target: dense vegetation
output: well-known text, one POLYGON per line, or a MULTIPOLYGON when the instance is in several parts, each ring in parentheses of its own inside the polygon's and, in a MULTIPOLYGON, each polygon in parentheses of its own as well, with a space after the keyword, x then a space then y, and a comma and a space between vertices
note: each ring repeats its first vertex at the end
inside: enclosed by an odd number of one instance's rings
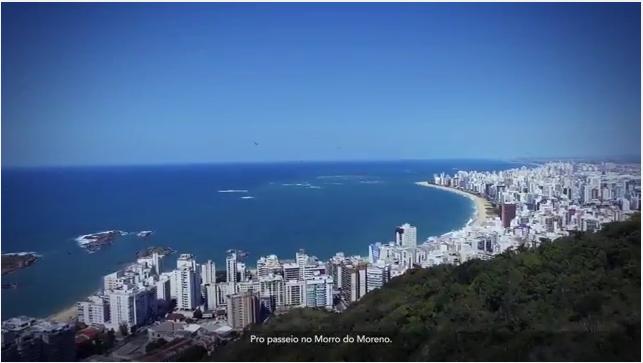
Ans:
POLYGON ((443 266, 427 269, 417 269, 393 280, 383 288, 368 294, 341 314, 309 309, 298 309, 276 317, 266 324, 252 328, 242 338, 223 347, 213 356, 215 360, 341 361, 514 360, 640 360, 640 215, 630 221, 610 224, 596 234, 581 234, 544 243, 536 249, 506 252, 489 261, 475 260, 457 266, 443 266), (316 334, 342 337, 347 334, 356 335, 361 333, 372 336, 389 336, 392 344, 274 344, 269 346, 249 342, 250 333, 262 336, 312 336, 316 334))

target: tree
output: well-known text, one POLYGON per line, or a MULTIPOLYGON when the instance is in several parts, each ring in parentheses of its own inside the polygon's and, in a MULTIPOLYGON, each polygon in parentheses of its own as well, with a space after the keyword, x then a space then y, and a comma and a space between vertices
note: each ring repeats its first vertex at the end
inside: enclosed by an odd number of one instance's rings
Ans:
POLYGON ((149 353, 167 344, 167 341, 162 338, 158 339, 149 343, 145 346, 145 352, 148 353, 149 353))
POLYGON ((103 345, 106 350, 110 349, 113 347, 115 339, 115 332, 113 329, 109 329, 111 330, 108 330, 104 338, 104 340, 103 345))
POLYGON ((127 324, 122 323, 120 324, 119 325, 119 331, 121 335, 122 336, 124 337, 129 335, 128 327, 127 324))
POLYGON ((193 315, 194 319, 202 319, 203 315, 203 314, 200 309, 197 308, 194 312, 193 315))

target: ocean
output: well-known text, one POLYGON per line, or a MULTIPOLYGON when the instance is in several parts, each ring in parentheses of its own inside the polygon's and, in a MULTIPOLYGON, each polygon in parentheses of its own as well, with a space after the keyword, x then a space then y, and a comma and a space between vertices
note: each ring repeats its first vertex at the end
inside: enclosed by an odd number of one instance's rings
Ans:
MULTIPOLYGON (((500 170, 517 166, 509 162, 472 160, 447 160, 441 161, 317 162, 261 163, 154 166, 28 168, 2 168, 2 253, 32 251, 43 255, 33 266, 2 276, 2 283, 17 283, 18 288, 2 290, 1 313, 2 320, 18 315, 45 317, 69 306, 100 288, 103 276, 134 260, 137 251, 151 245, 169 246, 181 253, 193 253, 199 262, 211 259, 223 270, 226 250, 234 248, 248 252, 247 264, 253 267, 260 255, 275 254, 282 258, 292 258, 299 248, 324 260, 341 251, 348 255, 368 255, 368 243, 392 241, 396 226, 406 222, 418 226, 418 241, 462 227, 472 215, 472 203, 469 199, 449 192, 418 186, 414 182, 431 178, 434 173, 452 173, 457 170, 500 170), (118 239, 93 255, 80 248, 74 239, 80 235, 114 229, 133 232, 151 229, 154 233, 149 241, 127 236, 118 239)), ((176 256, 170 256, 165 266, 173 266, 176 256)))

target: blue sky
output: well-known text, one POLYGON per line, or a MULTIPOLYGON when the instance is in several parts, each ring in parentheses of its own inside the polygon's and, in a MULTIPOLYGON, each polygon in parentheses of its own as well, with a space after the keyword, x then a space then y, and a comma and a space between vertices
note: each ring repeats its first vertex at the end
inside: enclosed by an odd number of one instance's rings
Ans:
POLYGON ((196 162, 432 158, 499 158, 561 156, 640 155, 640 4, 287 4, 28 4, 2 3, 2 164, 11 166, 188 163, 196 162))

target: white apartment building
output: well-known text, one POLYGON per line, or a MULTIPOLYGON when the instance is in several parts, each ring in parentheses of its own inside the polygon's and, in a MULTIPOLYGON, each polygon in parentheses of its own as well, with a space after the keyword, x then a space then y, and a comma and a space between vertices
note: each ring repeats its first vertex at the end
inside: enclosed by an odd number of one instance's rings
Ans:
POLYGON ((323 307, 331 309, 333 305, 333 280, 331 276, 324 275, 322 276, 317 276, 313 278, 305 280, 305 284, 304 305, 308 307, 323 307))
POLYGON ((305 282, 297 280, 290 280, 285 282, 284 287, 285 288, 284 299, 285 299, 284 304, 288 307, 296 307, 305 306, 304 300, 304 296, 305 282))
POLYGON ((395 231, 396 243, 398 245, 406 247, 417 247, 417 228, 406 223, 401 226, 397 227, 395 231))
POLYGON ((131 287, 124 287, 119 289, 108 291, 107 296, 109 301, 110 321, 106 326, 117 330, 122 323, 129 328, 133 326, 137 326, 143 323, 149 318, 155 314, 157 305, 155 288, 143 288, 136 286, 131 287))
POLYGON ((282 275, 271 275, 259 278, 261 296, 274 296, 276 306, 283 306, 285 302, 284 299, 284 283, 282 275))
POLYGON ((235 283, 238 281, 237 276, 237 257, 236 253, 232 252, 227 255, 226 260, 226 282, 231 283, 235 283))
POLYGON ((201 283, 204 285, 212 284, 216 283, 216 267, 214 262, 210 260, 209 259, 206 263, 201 265, 201 283))
POLYGON ((106 298, 107 297, 94 295, 88 297, 86 301, 82 301, 77 304, 78 311, 77 315, 78 321, 90 325, 99 324, 104 325, 110 321, 110 310, 109 303, 106 298))
POLYGON ((195 271, 190 265, 182 265, 182 268, 173 271, 173 284, 176 292, 177 308, 180 310, 186 310, 190 311, 196 309, 200 302, 200 290, 195 271))
POLYGON ((284 278, 286 281, 295 280, 300 280, 300 266, 295 262, 289 262, 283 264, 283 274, 284 278))

